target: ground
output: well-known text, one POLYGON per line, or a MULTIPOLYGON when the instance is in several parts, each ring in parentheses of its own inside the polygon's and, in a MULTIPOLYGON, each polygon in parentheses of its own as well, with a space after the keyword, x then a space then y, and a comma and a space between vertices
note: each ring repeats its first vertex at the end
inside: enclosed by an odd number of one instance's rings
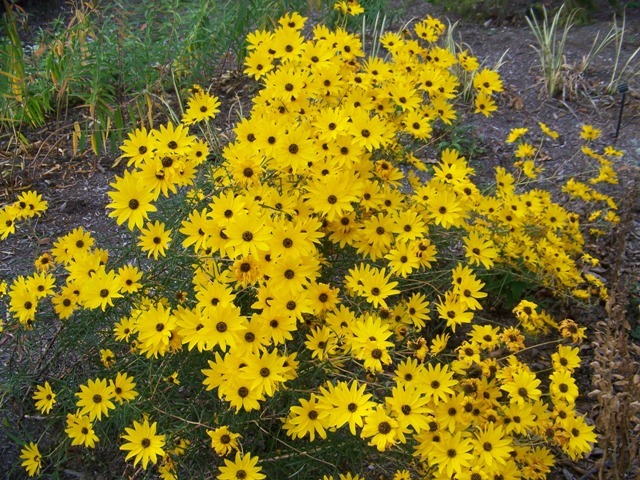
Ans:
MULTIPOLYGON (((621 201, 621 224, 610 237, 592 240, 589 248, 604 261, 597 272, 617 293, 618 307, 625 311, 631 330, 638 328, 637 287, 640 283, 640 204, 638 193, 640 169, 640 89, 637 82, 630 84, 618 137, 614 139, 622 96, 603 92, 602 84, 609 77, 612 66, 611 50, 605 52, 583 76, 579 95, 550 98, 544 93, 536 56, 532 48, 535 39, 523 21, 502 22, 495 20, 482 22, 457 19, 456 32, 475 54, 491 66, 502 60, 500 71, 506 90, 500 98, 500 109, 489 122, 474 120, 472 134, 477 147, 473 163, 481 176, 497 165, 506 166, 512 162, 512 152, 505 147, 504 141, 510 129, 516 127, 535 128, 539 120, 564 134, 547 149, 549 159, 543 163, 546 170, 560 177, 571 174, 583 167, 573 155, 581 145, 577 133, 581 124, 589 123, 603 130, 602 144, 611 144, 627 153, 617 165, 621 184, 609 192, 621 201)), ((89 153, 73 158, 69 139, 70 125, 56 125, 52 123, 36 131, 25 132, 31 144, 16 151, 16 144, 0 145, 0 167, 4 170, 0 183, 0 201, 11 201, 20 190, 32 188, 43 194, 49 203, 48 213, 28 230, 23 229, 0 245, 0 278, 8 278, 29 272, 34 250, 47 250, 57 237, 80 225, 92 232, 108 246, 119 238, 114 232, 114 223, 105 216, 106 194, 114 175, 122 172, 123 165, 114 166, 115 156, 96 158, 89 153)), ((596 32, 606 33, 610 26, 612 12, 604 8, 589 24, 572 28, 567 49, 567 64, 575 64, 589 50, 596 32)), ((235 98, 247 98, 251 83, 230 71, 222 81, 217 74, 212 91, 221 97, 224 109, 218 127, 227 134, 231 130, 235 98)), ((394 10, 405 20, 432 15, 444 19, 445 13, 425 1, 395 1, 394 10)), ((589 478, 603 451, 596 449, 585 462, 561 464, 556 472, 557 478, 589 478)), ((627 13, 627 33, 622 55, 627 56, 640 45, 640 9, 633 9, 627 13)), ((603 304, 589 311, 567 310, 560 312, 577 318, 592 332, 603 328, 597 322, 607 319, 607 306, 603 304)), ((52 13, 57 14, 64 10, 64 2, 50 2, 46 9, 40 2, 30 1, 24 5, 33 15, 33 24, 45 25, 52 13)), ((581 348, 586 358, 581 373, 581 388, 584 394, 594 389, 591 365, 599 345, 587 343, 581 348)), ((0 431, 0 465, 14 462, 16 451, 0 431)), ((595 421, 602 409, 593 398, 584 397, 582 409, 595 421)), ((640 360, 632 348, 638 340, 629 337, 630 359, 640 360)), ((637 468, 628 472, 628 478, 637 473, 637 468)), ((0 338, 0 348, 6 340, 0 338)), ((0 355, 3 364, 8 360, 0 355)))

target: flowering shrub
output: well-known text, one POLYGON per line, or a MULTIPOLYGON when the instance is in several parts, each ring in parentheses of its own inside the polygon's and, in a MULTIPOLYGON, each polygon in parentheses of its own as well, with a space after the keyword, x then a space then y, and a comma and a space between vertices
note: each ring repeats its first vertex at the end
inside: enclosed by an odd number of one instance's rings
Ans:
MULTIPOLYGON (((473 112, 489 116, 496 107, 493 95, 503 89, 498 73, 484 67, 467 52, 454 53, 438 45, 445 25, 430 17, 414 25, 415 40, 393 32, 382 35, 386 58, 367 57, 357 35, 317 25, 308 39, 301 34, 305 19, 294 13, 281 19, 276 30, 251 33, 245 73, 261 82, 249 115, 234 127, 235 139, 216 153, 208 124, 218 111, 218 99, 195 87, 180 122, 132 132, 122 147, 129 168, 111 184, 109 215, 132 234, 125 250, 97 248, 94 236, 80 227, 58 239, 32 276, 15 279, 9 287, 12 320, 34 335, 44 315, 52 309, 62 336, 80 332, 94 342, 81 344, 82 376, 64 373, 33 386, 34 408, 49 416, 65 438, 55 454, 38 450, 55 427, 37 443, 27 431, 21 460, 29 476, 91 449, 119 448, 126 462, 169 479, 215 469, 219 479, 256 479, 296 475, 300 478, 358 478, 383 471, 395 478, 546 478, 559 451, 576 460, 589 451, 597 436, 575 408, 578 391, 573 372, 581 365, 577 346, 586 331, 571 319, 555 321, 533 297, 520 298, 510 319, 487 320, 483 308, 501 300, 486 288, 498 278, 520 278, 562 296, 606 298, 606 289, 586 268, 598 261, 586 253, 580 216, 569 209, 570 201, 580 206, 596 229, 617 220, 614 200, 594 189, 599 182, 616 182, 610 159, 619 153, 611 148, 600 153, 587 144, 582 152, 596 162, 598 174, 589 180, 571 178, 563 188, 565 204, 555 202, 550 192, 533 187, 542 170, 536 161, 546 137, 558 136, 544 124, 539 134, 514 128, 506 142, 516 145, 514 168, 496 168, 494 186, 474 184, 474 168, 458 150, 439 151, 437 164, 427 167, 418 156, 432 145, 433 126, 452 123, 466 107, 455 104, 460 84, 453 67, 473 75, 473 112), (556 345, 544 372, 527 364, 528 347, 542 340, 556 345), (595 213, 583 206, 603 202, 595 213)), ((586 127, 582 137, 591 142, 598 132, 586 127)))

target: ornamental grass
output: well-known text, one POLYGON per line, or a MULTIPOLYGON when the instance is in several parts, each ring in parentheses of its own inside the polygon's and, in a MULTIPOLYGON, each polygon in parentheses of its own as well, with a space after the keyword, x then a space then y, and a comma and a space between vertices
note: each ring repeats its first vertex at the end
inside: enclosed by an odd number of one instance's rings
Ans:
MULTIPOLYGON (((276 478, 339 479, 389 478, 398 479, 545 479, 558 458, 580 459, 591 450, 597 434, 576 406, 579 394, 575 375, 585 328, 572 319, 552 317, 544 297, 582 303, 608 298, 605 286, 589 269, 599 261, 587 251, 586 236, 602 233, 618 220, 615 201, 599 190, 601 183, 617 183, 612 161, 621 152, 594 148, 598 130, 584 126, 582 155, 593 167, 591 176, 570 178, 553 193, 544 187, 544 170, 538 154, 559 134, 543 123, 537 129, 515 128, 504 141, 514 150, 511 165, 496 168, 492 179, 476 180, 474 163, 454 148, 437 149, 435 132, 468 115, 491 116, 503 87, 498 71, 483 67, 471 53, 443 48, 444 24, 431 16, 415 24, 411 34, 387 32, 380 37, 381 57, 369 57, 357 34, 321 25, 305 29, 306 19, 295 13, 282 17, 275 28, 249 34, 245 73, 258 84, 250 110, 235 126, 231 141, 223 142, 211 125, 220 106, 218 98, 195 85, 182 114, 158 128, 136 128, 121 147, 127 168, 111 182, 107 210, 126 240, 124 246, 99 244, 97 237, 80 226, 54 241, 51 249, 36 256, 34 273, 3 284, 9 317, 3 328, 26 344, 40 336, 52 336, 58 358, 74 357, 74 366, 27 372, 16 383, 30 403, 25 412, 39 421, 14 424, 11 435, 23 449, 18 463, 29 476, 54 475, 102 456, 116 473, 132 477, 248 479, 276 478), (471 104, 460 101, 461 71, 472 83, 471 104), (514 299, 504 293, 509 283, 526 285, 514 299), (532 348, 542 345, 542 356, 534 359, 532 348)), ((29 217, 44 214, 47 202, 31 191, 0 211, 2 239, 29 217)), ((339 2, 345 13, 360 13, 355 2, 339 2)))

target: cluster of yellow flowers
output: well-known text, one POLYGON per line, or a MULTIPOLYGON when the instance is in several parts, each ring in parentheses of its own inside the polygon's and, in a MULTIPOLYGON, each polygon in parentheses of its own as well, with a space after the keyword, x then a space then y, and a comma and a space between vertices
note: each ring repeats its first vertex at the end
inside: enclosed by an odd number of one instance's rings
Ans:
MULTIPOLYGON (((553 445, 575 459, 588 452, 597 437, 574 406, 578 393, 572 373, 579 365, 578 349, 561 343, 551 358, 548 394, 540 388, 547 380, 514 355, 525 350, 525 335, 557 334, 560 342, 581 342, 585 330, 569 319, 557 323, 534 302, 525 299, 514 308, 515 319, 506 325, 482 324, 479 317, 486 296, 486 272, 493 269, 523 273, 557 292, 606 296, 605 286, 584 274, 579 262, 596 261, 583 252, 584 242, 578 215, 555 203, 548 191, 524 187, 540 173, 534 146, 521 141, 528 129, 513 129, 506 142, 517 144, 515 169, 497 168, 494 193, 481 191, 473 181, 474 169, 458 151, 446 148, 430 170, 413 152, 430 141, 434 123, 451 124, 458 116, 453 102, 461 85, 452 67, 473 73, 475 112, 488 116, 496 107, 492 95, 502 90, 501 78, 466 52, 456 54, 438 45, 445 26, 431 16, 415 25, 415 40, 391 31, 380 37, 388 58, 367 57, 358 36, 318 24, 309 39, 301 33, 306 19, 294 13, 281 19, 276 30, 251 33, 245 72, 262 83, 249 116, 236 124, 235 139, 223 149, 221 163, 206 162, 210 147, 189 128, 216 116, 219 100, 195 87, 181 123, 133 131, 122 147, 129 168, 111 184, 109 215, 137 235, 137 246, 147 257, 111 268, 108 251, 94 247, 95 239, 81 227, 58 239, 51 251, 38 259, 39 274, 15 280, 10 288, 11 311, 21 323, 33 328, 37 303, 49 295, 61 321, 85 310, 109 311, 116 304, 128 312, 112 325, 112 337, 100 353, 104 367, 120 370, 115 379, 95 378, 79 386, 65 430, 72 444, 92 448, 99 440, 92 425, 127 403, 162 401, 160 397, 147 398, 134 388, 152 381, 123 371, 137 361, 152 365, 169 356, 196 357, 207 363, 198 381, 217 396, 208 399, 242 415, 267 408, 267 401, 287 391, 287 412, 279 418, 290 441, 328 441, 342 429, 381 452, 408 448, 418 461, 411 471, 399 469, 393 478, 545 478, 554 462, 553 445), (184 195, 180 208, 164 207, 164 201, 177 193, 184 195), (51 268, 56 267, 67 280, 56 290, 51 268), (186 257, 179 271, 163 260, 186 257), (450 332, 462 331, 450 348, 450 332)), ((190 441, 168 431, 148 413, 123 432, 121 448, 136 465, 157 464, 162 478, 177 478, 178 456, 188 452, 190 441)), ((258 456, 240 448, 240 432, 249 446, 252 435, 215 421, 206 432, 217 455, 237 454, 220 465, 219 479, 265 479, 258 456)), ((614 212, 615 203, 574 179, 564 189, 574 198, 605 201, 614 212)), ((31 476, 41 470, 41 455, 33 442, 23 449, 23 464, 31 476)), ((35 393, 36 407, 48 414, 57 398, 48 382, 35 393)), ((587 148, 583 150, 602 164, 596 183, 616 178, 607 157, 587 148)), ((177 371, 164 379, 168 389, 179 386, 177 371)), ((539 128, 552 139, 558 135, 543 124, 539 128)), ((344 471, 340 478, 360 478, 344 471)))
POLYGON ((16 223, 17 221, 29 219, 40 216, 47 210, 47 201, 43 199, 41 195, 31 189, 20 194, 15 202, 4 207, 0 208, 0 240, 4 240, 11 234, 15 233, 16 223))

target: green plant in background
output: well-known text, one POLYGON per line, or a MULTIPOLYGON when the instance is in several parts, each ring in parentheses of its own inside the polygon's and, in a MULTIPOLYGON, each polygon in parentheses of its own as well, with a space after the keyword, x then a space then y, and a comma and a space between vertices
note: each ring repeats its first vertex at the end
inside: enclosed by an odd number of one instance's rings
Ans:
POLYGON ((640 53, 640 47, 635 48, 623 62, 621 55, 626 33, 626 18, 624 14, 620 25, 615 17, 611 28, 602 36, 597 32, 589 50, 580 60, 573 64, 568 63, 566 57, 566 45, 569 31, 575 24, 575 16, 579 10, 574 8, 567 16, 563 16, 564 4, 556 12, 550 21, 545 8, 542 9, 542 19, 537 19, 536 14, 526 18, 537 43, 532 46, 537 53, 545 88, 549 96, 554 97, 562 94, 562 98, 574 98, 580 94, 589 94, 586 87, 588 70, 593 64, 595 60, 613 44, 615 49, 612 63, 610 79, 604 88, 605 93, 615 93, 619 84, 630 82, 638 76, 640 63, 637 58, 640 53), (563 28, 562 35, 559 31, 563 28))
POLYGON ((0 122, 6 123, 41 125, 54 113, 59 128, 72 128, 75 145, 90 148, 95 155, 114 154, 128 127, 148 118, 152 107, 161 111, 171 96, 186 91, 193 83, 210 84, 220 77, 224 69, 236 69, 245 55, 245 35, 253 29, 272 25, 287 10, 305 11, 309 4, 302 0, 183 1, 173 0, 154 1, 146 0, 132 4, 114 2, 98 5, 94 2, 72 1, 71 17, 65 21, 59 19, 39 35, 37 47, 25 54, 14 16, 9 8, 4 20, 8 34, 0 52, 0 84, 7 93, 0 100, 0 122))
POLYGON ((537 44, 531 46, 537 53, 546 90, 549 96, 554 97, 562 91, 564 74, 566 62, 565 53, 568 34, 573 26, 576 10, 571 11, 563 21, 561 21, 564 5, 556 11, 550 21, 546 8, 542 9, 542 19, 538 19, 535 15, 525 18, 535 38, 537 44))
POLYGON ((2 22, 6 35, 0 43, 0 98, 0 123, 14 126, 26 123, 35 126, 43 125, 45 119, 45 115, 51 110, 50 97, 35 85, 26 59, 23 47, 18 31, 16 16, 11 5, 7 1, 3 0, 5 12, 2 22))
POLYGON ((621 54, 627 32, 626 23, 626 14, 623 14, 620 26, 615 17, 610 33, 614 38, 615 49, 611 75, 609 82, 606 88, 608 93, 615 93, 619 85, 624 83, 628 83, 635 79, 640 73, 640 46, 634 49, 623 64, 621 54))

